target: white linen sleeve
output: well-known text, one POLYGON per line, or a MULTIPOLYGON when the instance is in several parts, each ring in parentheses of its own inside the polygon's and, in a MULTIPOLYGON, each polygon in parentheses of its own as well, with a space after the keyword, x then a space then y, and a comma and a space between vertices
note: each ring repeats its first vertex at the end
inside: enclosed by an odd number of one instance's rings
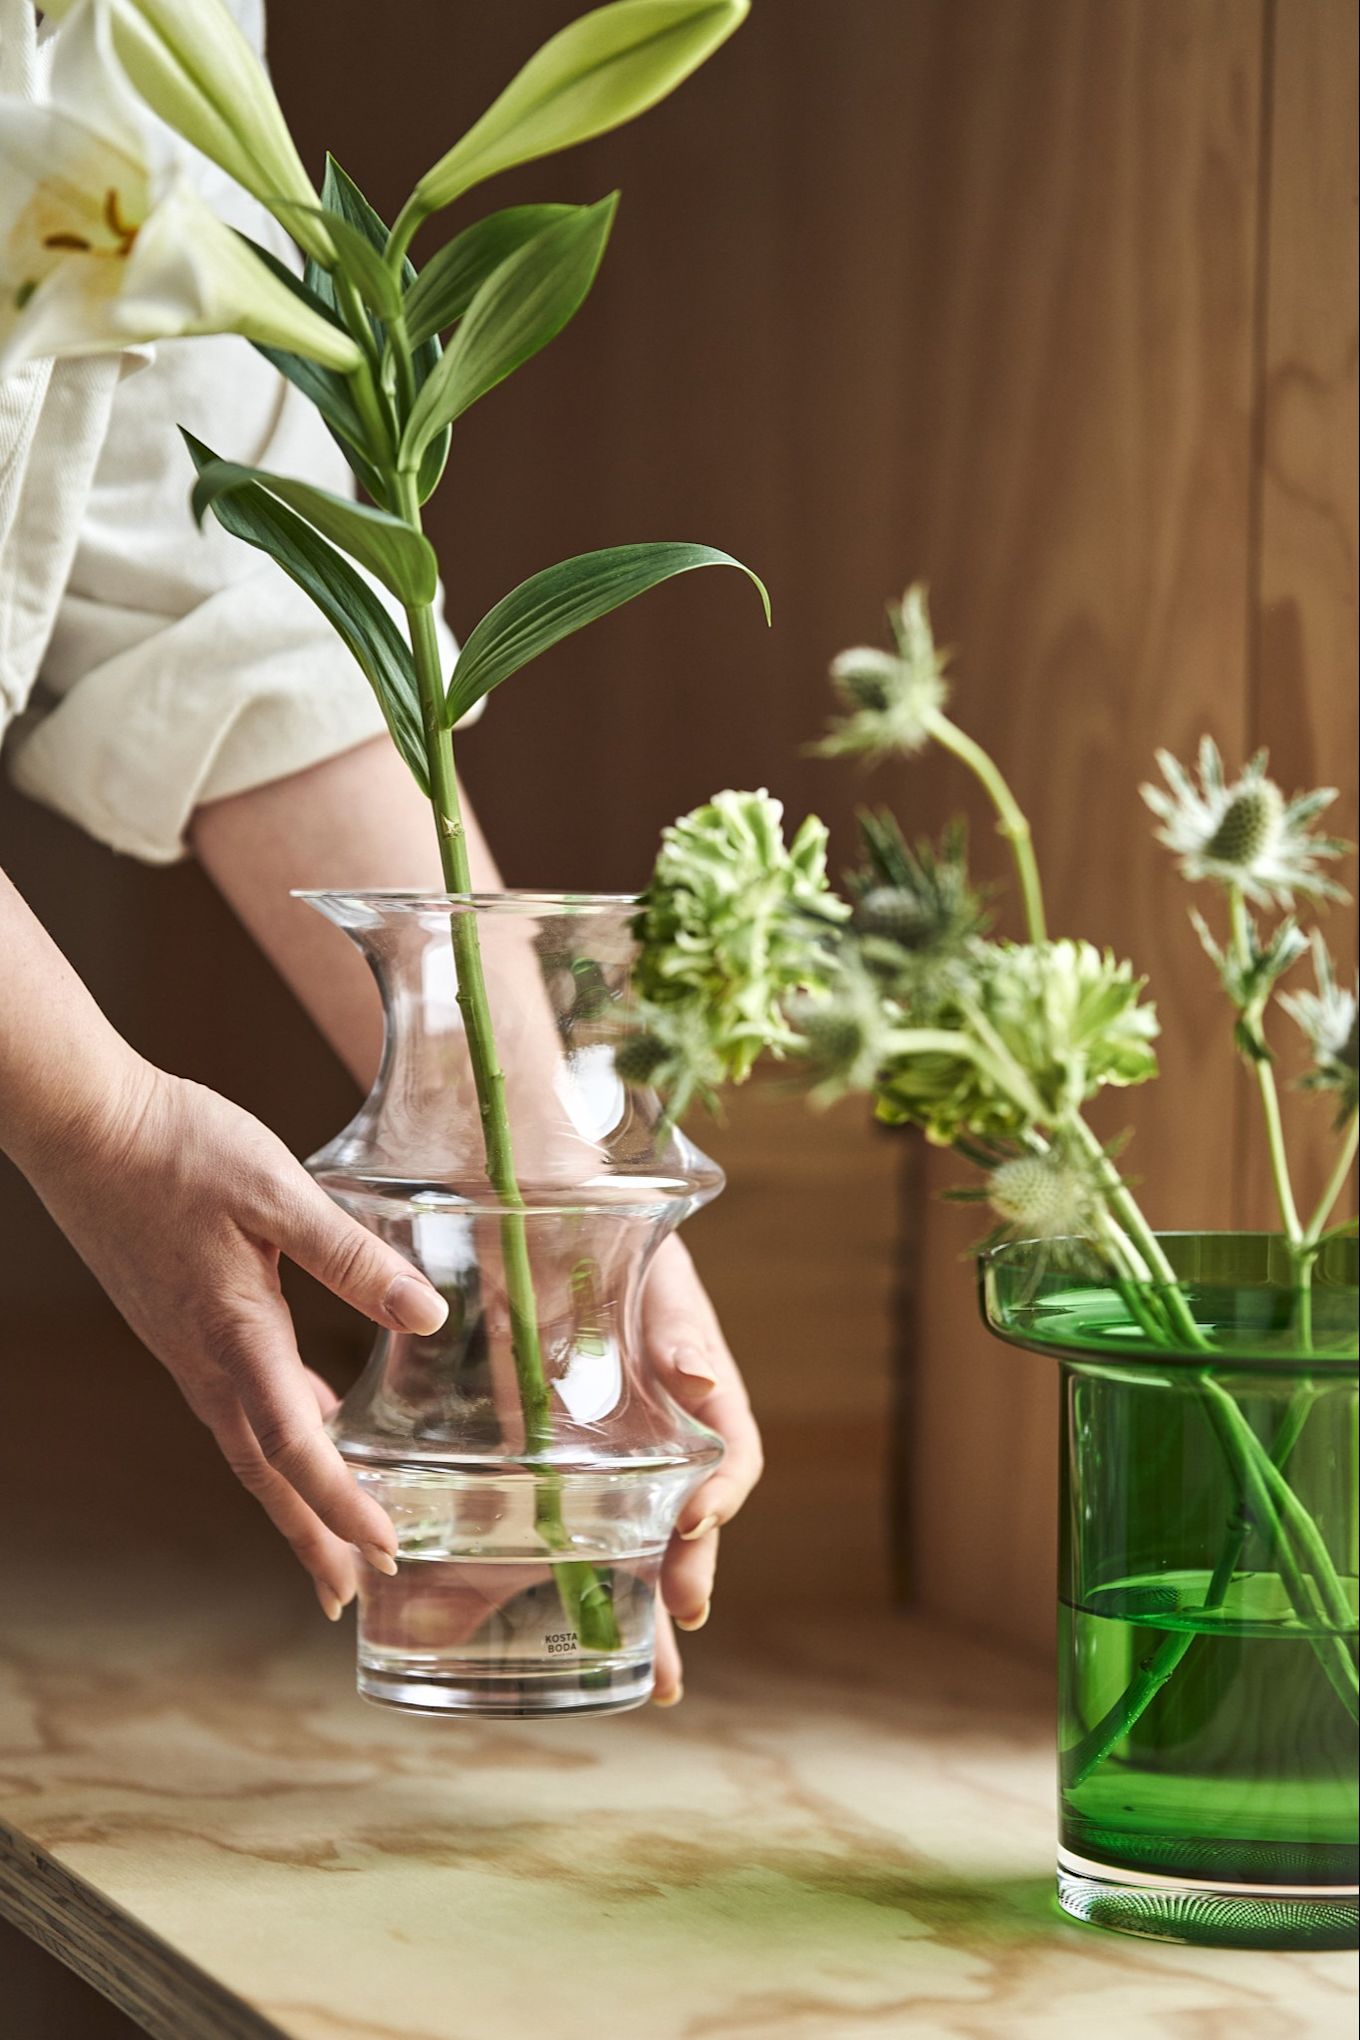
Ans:
MULTIPOLYGON (((184 856, 186 827, 196 806, 295 773, 381 733, 386 725, 366 680, 320 613, 271 560, 227 535, 209 518, 199 533, 188 510, 192 471, 176 426, 184 423, 218 453, 350 493, 348 469, 313 408, 243 341, 223 337, 163 343, 146 366, 119 383, 70 570, 31 707, 10 733, 4 752, 14 783, 112 847, 153 863, 184 856)), ((441 619, 441 650, 448 673, 456 650, 441 619)))

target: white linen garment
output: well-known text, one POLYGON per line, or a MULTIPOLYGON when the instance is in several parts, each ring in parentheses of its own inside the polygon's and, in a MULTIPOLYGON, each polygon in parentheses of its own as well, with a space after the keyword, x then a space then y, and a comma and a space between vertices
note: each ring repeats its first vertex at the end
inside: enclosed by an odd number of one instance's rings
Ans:
MULTIPOLYGON (((270 559, 229 536, 209 517, 199 533, 188 511, 192 469, 176 426, 184 425, 222 455, 352 493, 347 465, 312 407, 243 340, 224 336, 165 342, 117 356, 30 363, 0 382, 0 738, 13 782, 115 849, 155 863, 183 856, 185 829, 196 806, 299 771, 386 730, 368 683, 317 610, 270 559)), ((31 0, 0 0, 0 92, 38 98, 44 93, 45 50, 31 0)), ((214 166, 194 157, 204 195, 222 217, 282 254, 286 244, 274 221, 214 166)), ((233 11, 258 49, 264 36, 260 0, 231 0, 233 11)), ((440 625, 446 672, 453 665, 454 642, 440 625)))

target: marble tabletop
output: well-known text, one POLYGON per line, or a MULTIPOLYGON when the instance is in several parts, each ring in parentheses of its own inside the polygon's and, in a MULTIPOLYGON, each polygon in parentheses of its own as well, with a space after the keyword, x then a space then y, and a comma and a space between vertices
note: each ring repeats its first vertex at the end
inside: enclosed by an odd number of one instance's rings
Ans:
POLYGON ((0 1911, 167 2040, 859 2040, 969 2036, 1287 2040, 1355 2031, 1354 1958, 1190 1950, 1111 1937, 1062 1921, 1052 1903, 1053 1798, 1047 1682, 1041 1672, 943 1631, 887 1615, 723 1624, 691 1642, 688 1698, 679 1709, 554 1725, 426 1723, 363 1706, 353 1694, 350 1636, 319 1621, 298 1593, 94 1555, 48 1572, 13 1567, 0 1604, 0 1911))

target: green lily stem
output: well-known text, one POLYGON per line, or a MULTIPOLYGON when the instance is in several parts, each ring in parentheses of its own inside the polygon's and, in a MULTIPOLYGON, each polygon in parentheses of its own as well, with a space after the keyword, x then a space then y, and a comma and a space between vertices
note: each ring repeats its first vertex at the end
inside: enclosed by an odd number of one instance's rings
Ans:
POLYGON ((1028 939, 1038 945, 1048 941, 1040 875, 1034 853, 1030 825, 1005 779, 987 752, 943 713, 935 710, 926 719, 931 736, 965 765, 982 784, 998 816, 998 828, 1010 847, 1021 892, 1028 939))
POLYGON ((411 242, 426 216, 413 191, 403 205, 390 232, 385 253, 385 259, 394 276, 400 278, 404 261, 411 242))
MULTIPOLYGON (((1131 1730, 1204 1632, 1182 1631, 1167 1635, 1119 1698, 1078 1742, 1062 1753, 1060 1762, 1063 1784, 1069 1791, 1078 1789, 1131 1730)), ((1254 1525, 1240 1502, 1232 1527, 1199 1606, 1206 1611, 1222 1607, 1254 1525)), ((1272 1462, 1283 1473, 1318 1393, 1313 1383, 1301 1383, 1292 1396, 1271 1449, 1272 1462)))
MULTIPOLYGON (((550 1394, 543 1367, 537 1305, 523 1200, 515 1167, 503 1072, 497 1052, 479 933, 473 912, 454 912, 451 933, 458 983, 457 1001, 463 1013, 485 1147, 488 1175, 501 1203, 500 1232, 513 1357, 524 1424, 524 1454, 531 1461, 552 1442, 550 1394)), ((421 704, 427 762, 443 878, 450 894, 471 895, 472 879, 450 728, 445 719, 443 681, 432 606, 409 605, 406 612, 421 704)), ((564 1608, 584 1649, 617 1649, 619 1636, 610 1593, 590 1563, 564 1560, 553 1567, 564 1608)), ((536 1526, 550 1550, 569 1548, 558 1479, 540 1475, 536 1491, 536 1526)), ((394 505, 407 524, 421 529, 414 477, 400 471, 394 478, 394 505)))
MULTIPOLYGON (((1292 1250, 1300 1244, 1303 1236, 1289 1168, 1277 1087, 1262 1029, 1264 1012, 1243 1010, 1241 1018, 1255 1045, 1249 1059, 1254 1069, 1265 1122, 1273 1181, 1283 1229, 1292 1250)), ((1232 947, 1237 964, 1245 970, 1250 967, 1251 953, 1249 929, 1244 898, 1239 886, 1229 887, 1229 907, 1232 947)))
POLYGON ((1346 1133, 1335 1165, 1320 1199, 1304 1231, 1303 1242, 1309 1249, 1315 1249, 1326 1227, 1331 1211, 1343 1191, 1356 1158, 1360 1121, 1354 1110, 1350 1115, 1346 1133))

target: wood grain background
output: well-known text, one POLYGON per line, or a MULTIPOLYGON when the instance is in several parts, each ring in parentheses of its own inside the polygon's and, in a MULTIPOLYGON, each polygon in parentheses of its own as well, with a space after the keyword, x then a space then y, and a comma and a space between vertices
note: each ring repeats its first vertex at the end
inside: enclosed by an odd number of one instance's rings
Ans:
MULTIPOLYGON (((956 775, 937 761, 863 778, 801 754, 825 714, 825 662, 842 644, 878 636, 884 598, 926 574, 942 636, 958 644, 958 716, 990 741, 1034 822, 1057 927, 1115 945, 1150 973, 1166 1027, 1163 1083, 1139 1096, 1131 1166, 1165 1224, 1266 1220, 1260 1148, 1210 979, 1136 789, 1159 742, 1185 755, 1208 727, 1232 762, 1267 741, 1286 783, 1341 782, 1340 828, 1355 834, 1355 38, 1353 0, 759 0, 744 31, 686 90, 635 127, 502 181, 484 202, 625 193, 613 245, 590 304, 556 346, 461 425, 437 525, 454 623, 464 629, 513 581, 564 553, 634 537, 703 537, 748 558, 770 581, 777 622, 769 635, 736 577, 692 577, 579 638, 496 699, 463 764, 511 883, 619 889, 643 880, 660 825, 722 784, 769 784, 795 810, 819 807, 846 862, 858 799, 891 800, 911 828, 969 808, 983 871, 1003 876, 1001 851, 956 775)), ((877 1597, 888 1582, 968 1624, 1041 1646, 1051 1624, 1055 1385, 1043 1363, 995 1351, 977 1329, 965 1250, 977 1224, 933 1199, 953 1167, 842 1112, 823 1122, 775 1091, 754 1091, 711 1138, 734 1187, 694 1236, 772 1436, 771 1475, 726 1561, 720 1599, 799 1589, 877 1597)), ((122 1024, 147 1051, 242 1098, 306 1152, 348 1111, 345 1082, 190 868, 152 874, 109 859, 8 794, 0 802, 0 853, 122 1024)), ((376 19, 368 0, 313 6, 274 0, 273 68, 310 162, 327 142, 385 209, 571 8, 550 0, 474 10, 415 0, 376 19)), ((102 1306, 13 1177, 0 1182, 6 1309, 101 1346, 102 1306)), ((1301 1178, 1319 1178, 1325 1108, 1294 1105, 1301 1178)), ((354 1347, 351 1330, 310 1295, 300 1305, 312 1346, 354 1347)), ((1350 952, 1349 916, 1333 915, 1332 938, 1350 952)))

